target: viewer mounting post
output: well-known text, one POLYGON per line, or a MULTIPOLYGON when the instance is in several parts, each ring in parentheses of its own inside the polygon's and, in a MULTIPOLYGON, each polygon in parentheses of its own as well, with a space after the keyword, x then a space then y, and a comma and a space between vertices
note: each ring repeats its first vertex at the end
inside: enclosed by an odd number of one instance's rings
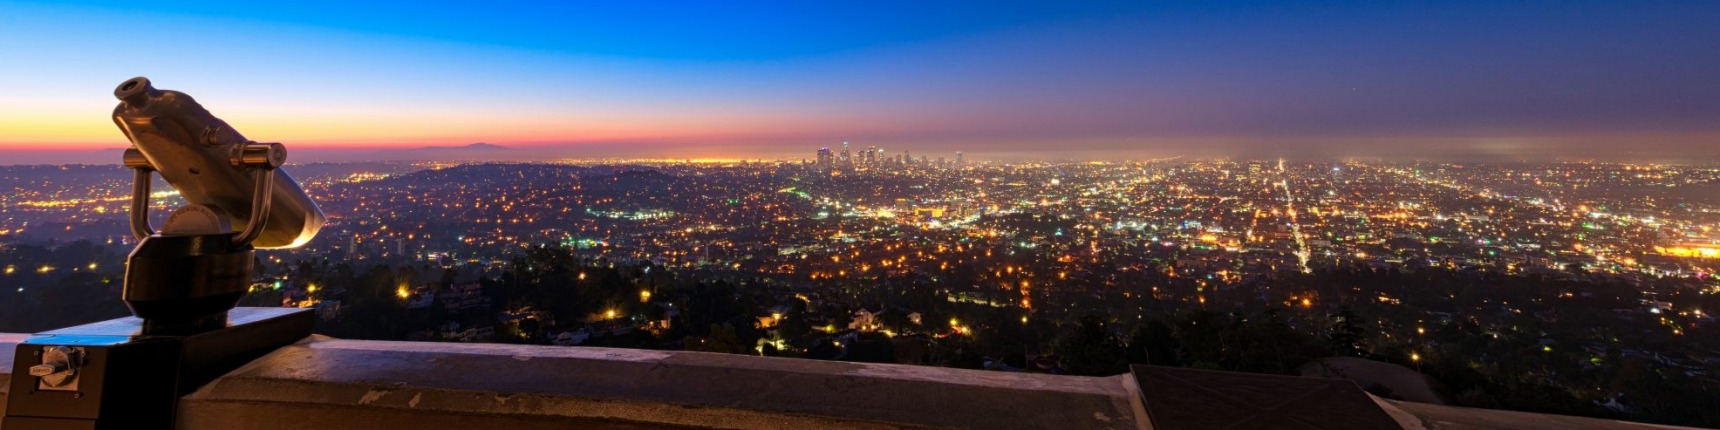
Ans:
POLYGON ((135 316, 39 333, 18 345, 3 426, 7 430, 66 429, 171 429, 179 397, 254 359, 310 335, 314 319, 309 309, 267 308, 235 308, 253 279, 255 248, 293 248, 311 240, 326 220, 315 204, 281 167, 287 154, 282 144, 250 142, 183 92, 155 89, 146 77, 123 81, 114 93, 121 101, 112 118, 133 145, 124 152, 123 164, 134 170, 129 226, 139 242, 127 259, 122 298, 135 316), (157 172, 189 203, 171 213, 158 232, 148 221, 152 179, 157 172))

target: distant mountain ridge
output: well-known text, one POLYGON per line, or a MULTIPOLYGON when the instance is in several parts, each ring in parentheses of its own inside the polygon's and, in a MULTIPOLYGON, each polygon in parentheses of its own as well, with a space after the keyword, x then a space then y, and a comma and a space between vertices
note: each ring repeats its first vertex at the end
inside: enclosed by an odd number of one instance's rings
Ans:
POLYGON ((482 142, 478 142, 460 146, 427 146, 415 148, 417 150, 512 150, 509 147, 482 142))

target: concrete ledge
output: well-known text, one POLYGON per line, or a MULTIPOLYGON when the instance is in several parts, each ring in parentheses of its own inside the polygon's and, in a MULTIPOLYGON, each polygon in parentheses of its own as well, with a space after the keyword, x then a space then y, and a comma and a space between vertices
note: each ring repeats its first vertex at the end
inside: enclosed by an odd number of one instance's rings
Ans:
MULTIPOLYGON (((1138 390, 1130 375, 1102 378, 977 371, 915 366, 818 361, 690 352, 599 348, 336 340, 315 336, 270 354, 224 376, 181 400, 179 429, 502 429, 809 429, 987 428, 1148 429, 1138 390)), ((1616 429, 1666 429, 1674 427, 1598 419, 1434 405, 1372 398, 1402 428, 1416 430, 1467 429, 1563 430, 1573 428, 1616 429)), ((15 346, 27 336, 0 333, 0 414, 4 414, 15 346)))
POLYGON ((1596 430, 1701 430, 1696 428, 1569 416, 1459 407, 1375 398, 1383 408, 1403 425, 1406 430, 1460 430, 1483 429, 1518 430, 1569 430, 1573 429, 1596 430))
POLYGON ((0 333, 0 416, 4 416, 8 404, 11 372, 13 365, 16 346, 27 338, 27 335, 17 334, 0 333))
POLYGON ((408 428, 421 425, 445 429, 509 424, 516 428, 654 428, 675 427, 741 429, 1010 428, 1139 429, 1124 376, 1099 378, 991 372, 899 365, 850 363, 689 352, 570 347, 359 341, 315 337, 275 352, 221 378, 181 400, 181 428, 326 429, 408 428))

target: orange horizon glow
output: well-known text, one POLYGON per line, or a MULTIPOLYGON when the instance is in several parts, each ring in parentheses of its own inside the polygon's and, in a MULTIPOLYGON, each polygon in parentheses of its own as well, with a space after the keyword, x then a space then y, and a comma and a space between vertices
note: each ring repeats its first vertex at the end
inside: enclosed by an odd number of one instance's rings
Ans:
MULTIPOLYGON (((614 115, 563 119, 526 115, 371 116, 367 118, 343 117, 277 117, 227 116, 213 112, 251 139, 281 142, 308 149, 404 148, 408 147, 458 145, 483 142, 507 146, 534 147, 621 142, 679 142, 806 138, 821 135, 817 129, 857 129, 849 121, 814 118, 766 118, 762 115, 667 115, 650 122, 628 120, 614 115)), ((127 147, 129 143, 107 117, 73 118, 62 116, 19 116, 0 117, 0 150, 41 151, 96 150, 127 147)))

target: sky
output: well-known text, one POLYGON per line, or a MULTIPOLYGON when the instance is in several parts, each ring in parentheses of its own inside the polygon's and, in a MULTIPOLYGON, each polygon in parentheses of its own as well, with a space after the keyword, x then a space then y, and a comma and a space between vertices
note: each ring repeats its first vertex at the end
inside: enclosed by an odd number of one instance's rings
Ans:
POLYGON ((111 122, 114 85, 133 76, 148 76, 158 88, 185 91, 248 137, 335 158, 345 153, 398 153, 412 148, 487 142, 515 148, 513 153, 578 157, 801 158, 842 142, 935 156, 963 151, 971 158, 1117 158, 1201 155, 1256 157, 1568 158, 1685 160, 1720 157, 1720 1, 1184 2, 837 1, 825 2, 290 2, 0 2, 0 164, 105 157, 128 143, 111 122))

